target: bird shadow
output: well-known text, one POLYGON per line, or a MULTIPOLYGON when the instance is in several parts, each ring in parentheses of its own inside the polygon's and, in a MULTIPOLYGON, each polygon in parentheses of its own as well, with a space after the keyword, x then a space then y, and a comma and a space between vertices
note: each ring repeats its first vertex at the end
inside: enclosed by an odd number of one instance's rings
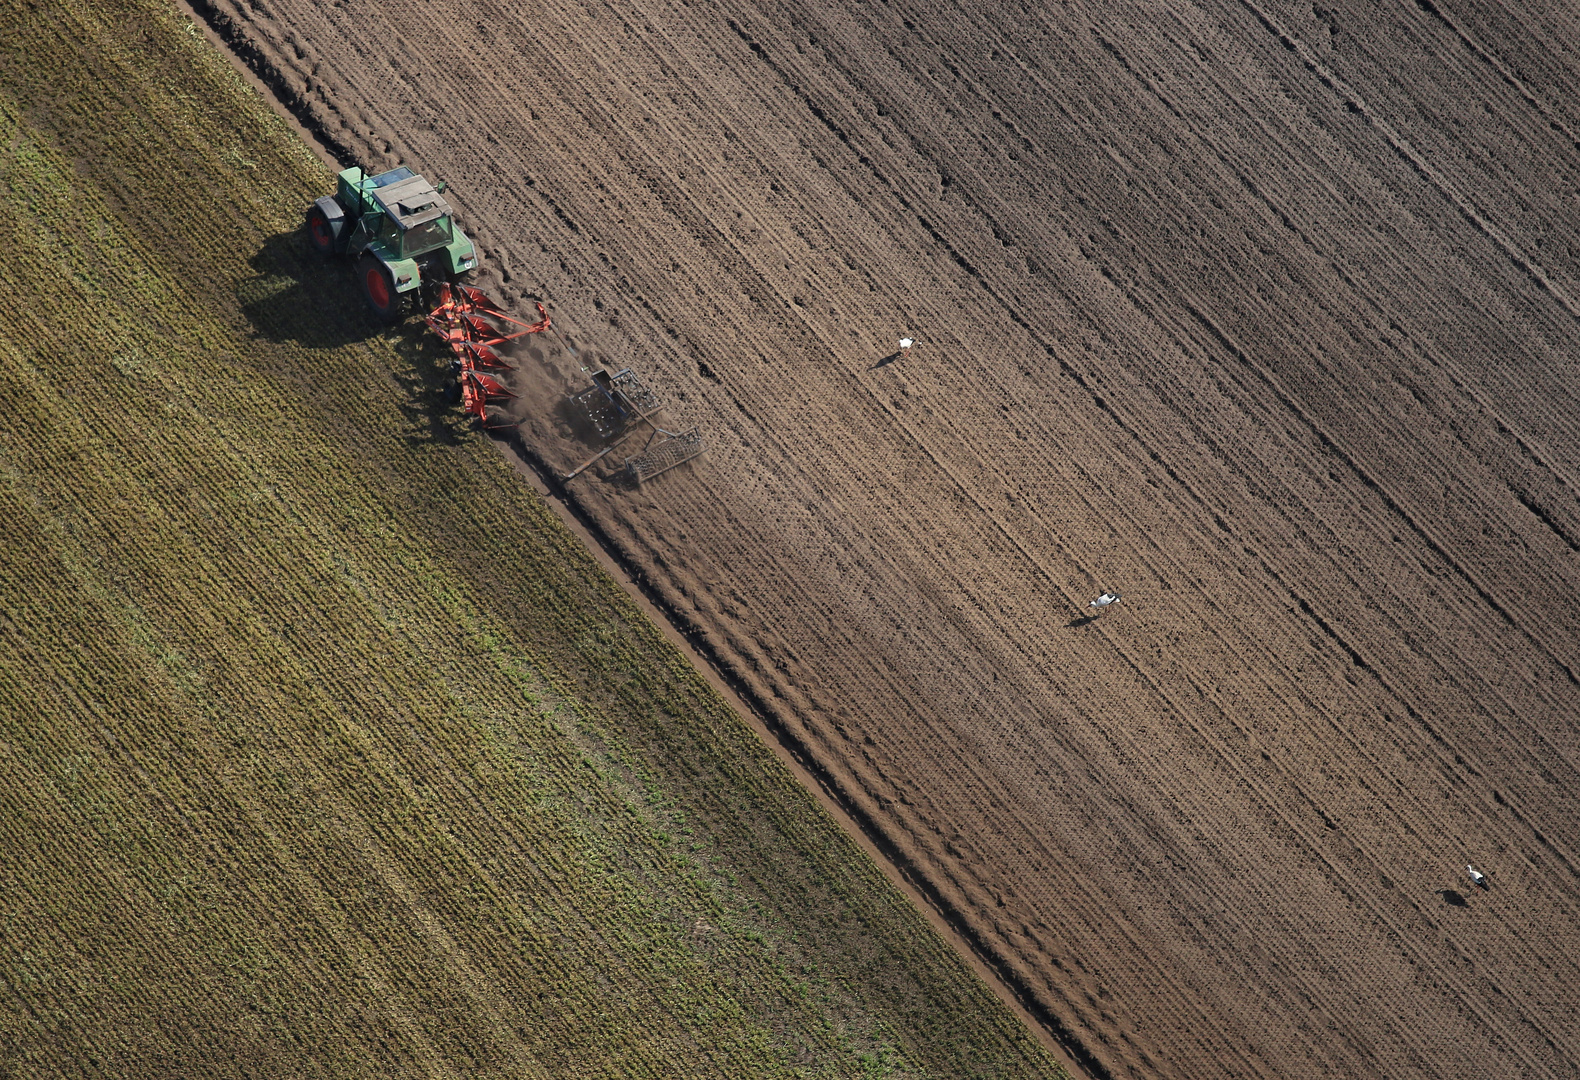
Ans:
POLYGON ((1445 889, 1437 891, 1444 901, 1451 906, 1462 908, 1466 908, 1470 907, 1468 899, 1464 895, 1453 889, 1445 889))
POLYGON ((903 354, 899 351, 881 359, 868 370, 876 370, 887 366, 901 359, 903 354))
POLYGON ((1066 628, 1079 628, 1087 626, 1097 621, 1100 616, 1094 615, 1085 615, 1077 618, 1066 624, 1066 628))

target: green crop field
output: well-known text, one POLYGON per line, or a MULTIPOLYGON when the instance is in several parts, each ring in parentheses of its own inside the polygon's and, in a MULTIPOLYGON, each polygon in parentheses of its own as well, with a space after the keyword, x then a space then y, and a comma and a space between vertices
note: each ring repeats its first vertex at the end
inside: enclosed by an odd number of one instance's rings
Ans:
POLYGON ((311 263, 296 233, 301 206, 329 188, 331 175, 181 15, 156 0, 17 2, 0 20, 0 640, 0 1077, 1049 1076, 1054 1061, 617 587, 488 442, 442 405, 436 352, 416 334, 368 324, 343 271, 311 263))

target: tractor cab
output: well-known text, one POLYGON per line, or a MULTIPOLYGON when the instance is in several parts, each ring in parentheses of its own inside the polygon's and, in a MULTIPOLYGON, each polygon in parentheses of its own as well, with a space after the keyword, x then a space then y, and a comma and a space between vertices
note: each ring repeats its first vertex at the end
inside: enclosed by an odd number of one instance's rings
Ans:
POLYGON ((384 215, 378 237, 398 258, 414 258, 450 244, 453 240, 452 209, 439 191, 426 180, 403 167, 373 179, 372 199, 384 215))

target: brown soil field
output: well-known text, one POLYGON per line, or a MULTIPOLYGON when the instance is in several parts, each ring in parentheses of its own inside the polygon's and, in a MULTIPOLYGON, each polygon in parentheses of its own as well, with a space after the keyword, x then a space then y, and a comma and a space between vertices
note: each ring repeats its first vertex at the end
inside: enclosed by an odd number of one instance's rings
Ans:
POLYGON ((1095 1075, 1163 1077, 1580 1076, 1580 438, 1580 217, 1580 26, 1567 8, 1440 0, 1095 4, 552 0, 529 9, 492 0, 204 0, 199 9, 339 155, 375 165, 404 161, 448 179, 507 301, 547 301, 564 336, 523 347, 521 448, 545 468, 564 469, 593 450, 560 402, 594 363, 634 367, 711 446, 704 457, 634 491, 609 467, 567 485, 582 514, 1095 1075), (1098 620, 1083 605, 1105 588, 1125 597, 1098 620), (1467 862, 1492 872, 1490 891, 1470 887, 1467 862))

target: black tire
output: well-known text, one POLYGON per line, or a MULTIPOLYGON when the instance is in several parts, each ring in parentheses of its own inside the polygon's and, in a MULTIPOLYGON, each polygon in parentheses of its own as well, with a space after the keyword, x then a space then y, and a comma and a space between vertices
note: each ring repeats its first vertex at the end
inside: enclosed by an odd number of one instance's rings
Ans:
POLYGON ((371 255, 364 255, 357 264, 357 274, 367 303, 374 316, 383 322, 394 323, 400 321, 403 310, 403 300, 396 290, 394 281, 387 267, 371 255))
POLYGON ((310 246, 321 256, 327 258, 335 255, 335 238, 334 231, 327 216, 321 208, 314 206, 307 212, 306 229, 310 246))
POLYGON ((448 382, 445 389, 445 398, 448 403, 452 405, 459 404, 462 399, 462 387, 458 378, 448 382))

